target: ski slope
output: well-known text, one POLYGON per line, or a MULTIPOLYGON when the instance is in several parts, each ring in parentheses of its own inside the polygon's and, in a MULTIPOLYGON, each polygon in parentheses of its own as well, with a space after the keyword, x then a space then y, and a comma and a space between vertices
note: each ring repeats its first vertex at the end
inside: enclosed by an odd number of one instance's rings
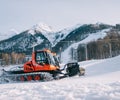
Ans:
POLYGON ((0 100, 16 100, 14 99, 21 100, 120 100, 120 56, 118 56, 116 57, 107 59, 99 60, 93 60, 81 62, 79 62, 80 66, 84 67, 86 70, 86 75, 81 77, 77 76, 72 77, 59 80, 55 80, 50 82, 34 82, 18 83, 0 84, 0 100))
POLYGON ((107 28, 109 29, 105 29, 96 33, 89 34, 88 37, 87 37, 81 41, 76 43, 74 43, 68 47, 68 48, 61 53, 61 62, 66 63, 71 62, 72 58, 71 55, 72 57, 71 52, 71 50, 72 48, 77 49, 80 44, 87 45, 89 42, 99 40, 97 39, 102 39, 107 35, 106 31, 107 32, 111 29, 107 28))

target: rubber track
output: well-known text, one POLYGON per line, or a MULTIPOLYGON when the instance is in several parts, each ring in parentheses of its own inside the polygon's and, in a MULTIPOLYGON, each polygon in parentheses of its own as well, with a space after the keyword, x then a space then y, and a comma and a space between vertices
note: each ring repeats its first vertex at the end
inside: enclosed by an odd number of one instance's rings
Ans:
POLYGON ((9 82, 7 83, 12 82, 21 82, 20 77, 24 76, 23 77, 27 80, 24 81, 28 81, 27 78, 27 76, 31 76, 32 78, 32 81, 35 81, 33 78, 34 77, 38 75, 39 77, 40 75, 40 80, 37 81, 43 81, 41 82, 46 81, 50 81, 54 79, 50 73, 44 72, 34 72, 36 73, 32 73, 18 74, 7 74, 7 73, 2 75, 1 77, 1 81, 3 81, 0 83, 5 83, 9 82))

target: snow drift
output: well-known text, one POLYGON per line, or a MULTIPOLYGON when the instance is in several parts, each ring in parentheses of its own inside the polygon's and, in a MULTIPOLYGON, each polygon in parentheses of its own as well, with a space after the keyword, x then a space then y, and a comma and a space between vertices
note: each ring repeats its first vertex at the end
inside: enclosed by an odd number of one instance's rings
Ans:
POLYGON ((100 60, 93 60, 89 61, 79 62, 80 66, 84 67, 86 70, 86 75, 81 77, 77 76, 69 78, 62 79, 49 82, 36 82, 18 83, 0 84, 0 99, 9 100, 13 100, 17 98, 19 100, 120 100, 120 77, 119 79, 120 73, 120 56, 118 56, 113 58, 100 60))

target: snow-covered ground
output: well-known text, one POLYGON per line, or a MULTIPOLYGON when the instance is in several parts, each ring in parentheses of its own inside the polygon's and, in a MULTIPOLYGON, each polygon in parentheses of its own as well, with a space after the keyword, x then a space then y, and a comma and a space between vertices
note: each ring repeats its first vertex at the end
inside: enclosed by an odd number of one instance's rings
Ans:
POLYGON ((86 75, 81 77, 77 76, 72 77, 59 80, 55 80, 50 82, 34 82, 18 83, 0 84, 0 100, 16 100, 14 99, 21 100, 120 100, 120 56, 118 56, 116 57, 107 59, 99 60, 93 60, 89 61, 79 62, 80 66, 84 67, 86 70, 86 75))

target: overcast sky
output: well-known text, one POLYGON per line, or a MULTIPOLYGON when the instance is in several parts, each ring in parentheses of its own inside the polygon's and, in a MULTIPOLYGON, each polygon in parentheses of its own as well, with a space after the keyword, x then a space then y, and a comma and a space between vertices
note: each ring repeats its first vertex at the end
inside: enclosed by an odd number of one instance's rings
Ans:
POLYGON ((113 24, 120 23, 120 0, 0 0, 0 33, 4 33, 10 30, 11 29, 15 29, 20 32, 22 32, 22 31, 30 28, 34 25, 41 22, 53 27, 53 29, 58 30, 64 29, 64 28, 73 26, 77 24, 91 23, 102 22, 108 24, 113 24))

